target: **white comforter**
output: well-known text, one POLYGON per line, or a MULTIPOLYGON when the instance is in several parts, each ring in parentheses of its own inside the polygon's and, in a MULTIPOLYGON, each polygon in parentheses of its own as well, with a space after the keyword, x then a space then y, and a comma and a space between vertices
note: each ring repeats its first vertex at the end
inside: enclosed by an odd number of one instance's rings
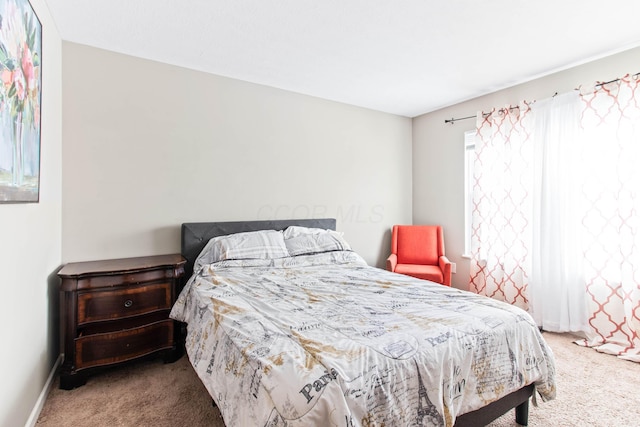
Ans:
POLYGON ((172 310, 171 316, 188 324, 186 347, 191 363, 218 406, 227 426, 372 426, 453 425, 458 415, 477 409, 532 382, 543 401, 555 397, 553 356, 529 315, 520 309, 482 296, 370 267, 355 252, 341 251, 315 255, 269 260, 224 261, 205 266, 190 279, 172 310))

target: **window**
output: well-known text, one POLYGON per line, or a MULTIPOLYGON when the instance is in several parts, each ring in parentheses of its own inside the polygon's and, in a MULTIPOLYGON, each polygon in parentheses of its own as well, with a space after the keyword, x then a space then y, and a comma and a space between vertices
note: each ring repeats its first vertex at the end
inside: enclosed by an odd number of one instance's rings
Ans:
POLYGON ((465 200, 464 204, 465 214, 465 251, 463 255, 465 257, 471 257, 471 251, 472 214, 473 204, 473 173, 475 146, 475 131, 467 131, 464 135, 464 139, 465 153, 464 157, 465 165, 465 177, 464 194, 465 200))

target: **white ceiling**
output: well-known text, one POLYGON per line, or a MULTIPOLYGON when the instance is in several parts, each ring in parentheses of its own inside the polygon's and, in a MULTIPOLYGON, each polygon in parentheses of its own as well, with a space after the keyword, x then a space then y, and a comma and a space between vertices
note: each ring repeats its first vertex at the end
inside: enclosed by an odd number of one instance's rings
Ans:
POLYGON ((314 96, 405 116, 412 117, 640 45, 640 0, 405 0, 45 0, 64 40, 314 96))

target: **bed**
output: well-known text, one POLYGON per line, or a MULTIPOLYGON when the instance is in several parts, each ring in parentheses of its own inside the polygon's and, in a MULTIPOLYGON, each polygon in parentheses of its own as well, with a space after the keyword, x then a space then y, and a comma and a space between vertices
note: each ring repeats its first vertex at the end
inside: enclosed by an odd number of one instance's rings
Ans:
POLYGON ((513 408, 519 425, 527 425, 529 399, 538 396, 544 401, 555 398, 555 368, 553 355, 530 316, 522 310, 485 297, 368 266, 335 229, 336 219, 317 219, 197 223, 182 223, 181 252, 187 260, 184 286, 170 316, 186 324, 185 346, 190 362, 222 414, 226 426, 307 426, 311 425, 368 426, 380 425, 483 426, 513 408), (240 248, 249 236, 259 235, 269 251, 240 248), (285 241, 284 255, 279 235, 285 241))

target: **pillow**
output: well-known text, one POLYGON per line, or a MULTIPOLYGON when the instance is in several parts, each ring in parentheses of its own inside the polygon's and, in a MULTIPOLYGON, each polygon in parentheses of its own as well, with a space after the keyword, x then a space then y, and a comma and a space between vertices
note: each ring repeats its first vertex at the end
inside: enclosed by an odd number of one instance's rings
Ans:
POLYGON ((274 230, 261 230, 257 231, 245 232, 222 236, 218 236, 211 239, 200 253, 194 264, 194 272, 199 270, 204 265, 226 260, 247 259, 266 259, 283 258, 289 256, 282 232, 274 230))
POLYGON ((317 228, 312 228, 300 226, 289 226, 284 232, 284 240, 288 239, 300 236, 300 235, 317 234, 327 233, 328 232, 337 234, 341 236, 344 234, 333 230, 329 230, 317 228))
POLYGON ((325 252, 351 250, 350 246, 344 239, 340 233, 329 230, 319 230, 322 232, 318 232, 303 234, 299 234, 295 237, 287 238, 285 242, 288 251, 291 256, 320 253, 325 252))

